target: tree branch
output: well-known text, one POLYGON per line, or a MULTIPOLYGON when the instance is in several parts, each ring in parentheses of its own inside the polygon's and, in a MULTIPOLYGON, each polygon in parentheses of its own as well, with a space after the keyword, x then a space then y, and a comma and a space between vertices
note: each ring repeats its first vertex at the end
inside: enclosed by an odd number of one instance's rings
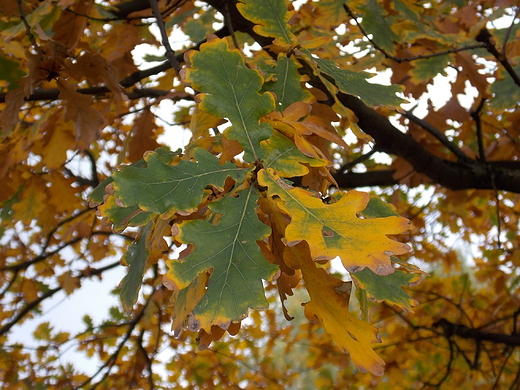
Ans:
MULTIPOLYGON (((30 302, 21 309, 14 317, 10 318, 10 321, 0 328, 0 336, 4 335, 26 315, 35 308, 42 302, 46 299, 52 297, 56 293, 63 289, 62 285, 54 288, 47 291, 36 299, 30 302)), ((102 274, 105 271, 116 267, 120 265, 120 261, 116 261, 104 267, 97 269, 92 269, 87 273, 80 272, 77 276, 80 280, 89 277, 102 274)))
POLYGON ((520 346, 520 335, 516 334, 511 335, 487 332, 482 331, 459 324, 455 324, 445 319, 442 319, 433 324, 433 326, 442 328, 446 337, 456 336, 467 339, 472 339, 476 341, 489 341, 495 343, 502 343, 508 346, 520 346))
POLYGON ((150 4, 149 0, 132 0, 130 1, 123 2, 117 5, 110 11, 115 17, 120 19, 125 18, 131 13, 140 11, 145 10, 150 8, 150 4))
POLYGON ((475 121, 477 138, 478 144, 479 155, 478 159, 482 161, 486 161, 485 150, 483 142, 482 126, 482 122, 480 117, 480 113, 484 106, 486 99, 482 98, 479 103, 476 109, 471 111, 470 114, 474 121, 475 121))
POLYGON ((351 9, 344 3, 343 6, 348 15, 353 19, 363 35, 377 51, 381 52, 385 57, 394 61, 398 63, 406 62, 410 62, 415 60, 432 58, 441 56, 453 53, 475 49, 484 48, 486 44, 471 45, 458 48, 450 49, 442 51, 435 53, 424 55, 419 55, 411 57, 401 58, 403 57, 396 57, 387 52, 386 50, 377 44, 371 39, 357 19, 357 17, 351 9))
POLYGON ((512 78, 515 83, 520 87, 520 78, 511 65, 508 60, 505 54, 498 51, 495 45, 492 41, 492 36, 490 32, 485 28, 483 28, 476 37, 476 41, 483 43, 488 52, 492 54, 496 59, 504 68, 507 72, 512 78))
POLYGON ((415 116, 412 112, 408 111, 403 111, 402 114, 411 121, 415 123, 435 137, 438 140, 445 146, 461 161, 470 161, 471 159, 465 154, 445 136, 445 134, 441 132, 429 123, 426 121, 415 116))
POLYGON ((157 0, 149 0, 150 5, 157 22, 157 25, 160 31, 163 45, 166 51, 166 57, 174 70, 175 70, 178 75, 180 71, 180 65, 179 61, 175 58, 175 53, 171 47, 166 30, 164 20, 160 12, 157 0))
MULTIPOLYGON (((362 130, 374 138, 377 147, 384 152, 402 157, 413 166, 417 172, 424 174, 440 185, 453 190, 474 189, 495 189, 520 193, 520 161, 477 161, 473 160, 460 162, 455 162, 447 160, 432 154, 408 134, 404 134, 392 125, 388 119, 367 106, 357 97, 338 92, 338 97, 342 104, 353 111, 358 119, 358 124, 362 130)), ((320 82, 315 76, 311 82, 316 86, 320 82)))

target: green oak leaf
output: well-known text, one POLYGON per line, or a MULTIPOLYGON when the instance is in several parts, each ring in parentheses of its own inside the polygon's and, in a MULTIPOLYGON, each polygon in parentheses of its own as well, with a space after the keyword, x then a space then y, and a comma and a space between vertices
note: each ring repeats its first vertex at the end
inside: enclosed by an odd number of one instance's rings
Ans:
POLYGON ((165 276, 166 284, 177 290, 185 289, 201 272, 211 271, 206 293, 193 309, 194 319, 201 328, 209 332, 211 325, 220 325, 243 319, 247 314, 249 308, 255 309, 266 308, 268 303, 265 297, 262 279, 266 280, 271 278, 279 268, 266 260, 256 242, 262 240, 270 234, 270 228, 260 222, 255 212, 258 194, 254 186, 236 193, 237 197, 228 197, 210 204, 209 209, 216 214, 223 214, 215 225, 203 220, 184 221, 178 227, 178 233, 175 237, 176 241, 195 246, 194 250, 182 260, 168 261, 169 270, 165 276))
POLYGON ((8 90, 12 90, 18 87, 16 81, 22 78, 25 74, 18 62, 4 56, 0 54, 0 68, 2 71, 0 74, 0 79, 8 82, 8 90))
POLYGON ((261 142, 262 154, 261 160, 265 168, 272 168, 276 170, 280 176, 287 177, 304 176, 310 171, 304 164, 314 167, 326 166, 330 163, 327 160, 309 157, 302 153, 296 146, 293 141, 274 130, 272 137, 267 140, 261 142))
POLYGON ((418 84, 419 83, 431 80, 434 77, 438 75, 446 75, 445 69, 446 69, 451 58, 450 54, 442 56, 433 57, 426 59, 420 59, 413 62, 413 68, 410 72, 413 82, 418 84))
POLYGON ((247 67, 241 54, 238 50, 230 50, 225 40, 215 39, 202 45, 199 51, 192 51, 188 54, 190 66, 184 73, 184 80, 192 85, 195 90, 203 92, 197 96, 200 109, 217 117, 230 119, 231 125, 224 133, 228 139, 238 141, 244 150, 244 161, 251 162, 258 160, 258 151, 260 142, 268 138, 272 132, 272 127, 267 123, 258 123, 261 117, 275 110, 275 104, 273 95, 269 93, 259 93, 264 81, 259 72, 247 67))
POLYGON ((369 201, 365 209, 360 213, 364 216, 370 218, 382 218, 386 217, 395 216, 399 217, 400 216, 397 212, 394 206, 390 204, 385 202, 380 198, 376 196, 371 196, 369 201))
POLYGON ((158 214, 170 214, 178 210, 186 212, 194 211, 203 199, 205 186, 211 185, 222 188, 227 177, 231 177, 237 182, 241 182, 245 179, 249 169, 239 168, 229 162, 220 166, 218 158, 202 148, 198 148, 193 151, 196 162, 181 160, 178 165, 173 166, 166 164, 154 153, 150 153, 145 156, 146 167, 128 166, 113 174, 115 195, 127 207, 137 205, 140 209, 158 214))
POLYGON ((419 274, 410 274, 397 269, 391 274, 383 276, 374 273, 368 267, 361 271, 350 274, 357 287, 365 291, 370 299, 377 302, 385 301, 394 305, 407 311, 412 311, 411 307, 417 304, 415 300, 410 297, 401 287, 408 286, 416 284, 420 279, 419 274))
MULTIPOLYGON (((97 186, 88 196, 88 201, 95 205, 103 203, 104 201, 103 199, 106 193, 105 189, 107 185, 113 182, 113 178, 109 176, 100 183, 97 186)), ((159 147, 154 151, 159 159, 166 164, 170 164, 176 156, 180 155, 181 149, 175 150, 177 151, 172 151, 168 148, 164 147, 159 147)), ((143 158, 129 165, 135 167, 142 168, 146 167, 146 163, 143 158)))
MULTIPOLYGON (((368 83, 367 79, 373 76, 365 72, 356 72, 338 68, 335 61, 329 60, 322 60, 314 56, 306 49, 300 49, 305 56, 306 61, 314 68, 317 66, 320 71, 332 77, 340 91, 344 93, 357 96, 366 104, 370 106, 385 106, 396 107, 407 101, 395 95, 399 92, 405 89, 399 85, 385 85, 368 83)), ((336 93, 335 90, 330 92, 336 93)))
POLYGON ((286 0, 243 0, 237 3, 237 7, 241 14, 247 19, 256 24, 253 29, 257 33, 263 36, 275 38, 273 42, 277 45, 285 47, 290 46, 294 46, 297 42, 297 38, 292 33, 289 28, 289 22, 295 11, 288 12, 286 0))
POLYGON ((384 11, 383 7, 375 0, 368 0, 360 9, 364 14, 362 20, 362 25, 367 33, 372 35, 375 42, 389 53, 394 53, 393 41, 399 38, 391 29, 387 17, 383 15, 384 11))
MULTIPOLYGON (((490 101, 490 105, 493 109, 497 109, 501 110, 506 109, 513 108, 517 106, 520 99, 520 90, 509 75, 503 72, 503 78, 492 83, 490 90, 494 96, 490 101)), ((516 74, 520 74, 520 64, 516 65, 513 68, 516 74)))
POLYGON ((152 222, 150 222, 142 228, 139 238, 133 243, 129 247, 123 256, 122 263, 129 266, 128 268, 128 272, 121 281, 120 286, 121 288, 120 293, 121 301, 125 310, 129 310, 134 305, 137 300, 139 291, 141 287, 146 263, 150 255, 147 243, 149 234, 152 229, 152 222))
POLYGON ((116 198, 113 196, 108 196, 103 204, 97 207, 101 215, 101 216, 106 218, 113 224, 114 232, 121 232, 129 226, 133 226, 134 227, 146 225, 150 220, 154 218, 157 214, 150 212, 144 211, 136 205, 134 205, 127 207, 122 207, 116 203, 116 198))
POLYGON ((283 53, 280 53, 277 61, 275 67, 263 66, 261 69, 269 80, 265 82, 263 90, 273 92, 276 96, 276 109, 281 112, 294 102, 301 101, 311 103, 313 99, 313 95, 306 89, 302 87, 302 77, 298 72, 299 65, 293 57, 289 58, 283 53))

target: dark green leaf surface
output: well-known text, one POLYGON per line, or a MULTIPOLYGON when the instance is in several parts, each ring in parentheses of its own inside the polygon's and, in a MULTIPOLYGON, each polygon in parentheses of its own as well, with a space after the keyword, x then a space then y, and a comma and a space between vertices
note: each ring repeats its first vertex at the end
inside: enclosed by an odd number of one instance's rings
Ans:
POLYGON ((122 303, 125 309, 128 310, 134 305, 137 300, 139 291, 141 287, 146 263, 150 255, 150 253, 147 248, 147 237, 153 223, 149 223, 143 228, 137 241, 133 243, 130 246, 123 256, 122 261, 128 265, 128 272, 122 280, 120 285, 121 289, 120 294, 122 303))
POLYGON ((291 104, 298 101, 311 102, 313 98, 312 94, 308 90, 303 88, 300 74, 298 72, 298 63, 292 58, 287 58, 286 54, 281 53, 275 66, 262 68, 271 80, 264 83, 264 90, 273 92, 276 96, 276 110, 283 111, 291 104))
POLYGON ((409 286, 419 279, 418 274, 411 274, 398 270, 395 271, 391 274, 385 276, 377 275, 368 268, 366 268, 361 271, 350 274, 357 287, 363 289, 371 299, 379 302, 382 301, 393 304, 410 312, 412 307, 416 302, 401 288, 404 286, 409 286))
POLYGON ((200 327, 207 330, 214 324, 222 324, 243 319, 249 308, 260 309, 269 306, 264 294, 263 281, 271 278, 278 268, 266 261, 256 241, 260 241, 270 234, 270 228, 259 221, 256 213, 258 194, 255 188, 251 187, 237 193, 238 197, 229 197, 211 204, 209 209, 216 214, 224 214, 216 225, 203 220, 185 221, 179 227, 179 233, 174 238, 182 243, 195 245, 195 249, 182 261, 170 261, 168 265, 170 269, 166 276, 176 289, 183 289, 202 272, 212 270, 206 293, 192 312, 200 323, 200 327))
POLYGON ((356 72, 338 68, 335 62, 330 60, 324 60, 313 58, 317 63, 321 71, 334 78, 336 84, 341 92, 357 96, 359 96, 364 103, 370 106, 384 105, 393 107, 398 106, 406 101, 396 96, 396 93, 402 91, 402 87, 398 85, 388 86, 370 83, 366 80, 372 76, 363 72, 356 72))
POLYGON ((201 46, 201 51, 190 52, 189 59, 191 66, 186 70, 185 81, 190 82, 193 88, 204 93, 198 95, 200 108, 216 117, 229 119, 232 125, 224 133, 228 139, 237 140, 245 151, 244 160, 250 162, 258 160, 259 143, 268 138, 272 132, 271 126, 266 123, 259 123, 260 118, 275 109, 274 97, 268 93, 259 93, 263 84, 263 79, 257 71, 247 67, 240 52, 236 50, 230 50, 225 40, 215 39, 201 46))
POLYGON ((185 211, 194 211, 204 197, 204 188, 209 185, 219 187, 223 186, 226 178, 230 177, 239 183, 245 179, 248 169, 237 168, 234 164, 228 163, 220 165, 218 159, 206 150, 197 147, 193 153, 198 162, 181 161, 178 165, 172 166, 164 163, 156 153, 151 153, 145 156, 146 167, 127 166, 113 175, 114 181, 115 196, 121 200, 127 207, 137 205, 144 211, 149 211, 159 214, 168 214, 178 210, 185 211))

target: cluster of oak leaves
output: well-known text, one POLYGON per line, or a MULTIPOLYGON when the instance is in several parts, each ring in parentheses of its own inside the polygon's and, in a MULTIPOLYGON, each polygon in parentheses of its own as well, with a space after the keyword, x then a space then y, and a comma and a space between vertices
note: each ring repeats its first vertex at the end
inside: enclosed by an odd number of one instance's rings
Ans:
POLYGON ((413 302, 400 287, 417 282, 420 271, 392 256, 407 253, 409 246, 387 236, 403 233, 411 226, 409 220, 398 216, 393 208, 379 199, 359 191, 335 192, 325 198, 328 187, 335 182, 330 173, 331 159, 327 151, 328 141, 344 146, 344 141, 323 118, 335 117, 334 112, 301 87, 301 76, 297 73, 298 60, 332 76, 341 71, 324 60, 316 59, 303 49, 288 56, 281 53, 272 74, 287 68, 284 88, 290 91, 283 99, 277 99, 276 82, 247 67, 240 52, 230 48, 227 41, 215 38, 188 54, 188 66, 181 75, 199 94, 191 128, 194 135, 184 154, 161 148, 146 154, 143 160, 122 168, 107 179, 90 195, 91 203, 98 205, 99 214, 110 221, 118 231, 132 225, 141 227, 139 238, 123 257, 130 269, 122 282, 122 301, 127 308, 137 300, 147 261, 159 256, 165 245, 163 236, 171 236, 175 245, 187 245, 177 259, 168 261, 168 271, 163 280, 164 285, 174 291, 173 330, 178 334, 183 326, 199 331, 206 344, 221 337, 227 331, 236 335, 249 309, 267 308, 263 280, 276 280, 282 303, 302 279, 311 299, 305 305, 305 314, 308 319, 323 326, 359 368, 381 376, 384 363, 371 347, 378 340, 377 328, 348 312, 351 284, 329 274, 321 265, 338 255, 359 292, 376 301, 383 299, 407 310, 413 302), (222 118, 227 118, 231 125, 222 136, 218 157, 208 151, 203 137, 196 136, 222 123, 222 118), (300 178, 305 189, 293 186, 290 178, 300 178), (381 285, 389 287, 381 297, 381 285))

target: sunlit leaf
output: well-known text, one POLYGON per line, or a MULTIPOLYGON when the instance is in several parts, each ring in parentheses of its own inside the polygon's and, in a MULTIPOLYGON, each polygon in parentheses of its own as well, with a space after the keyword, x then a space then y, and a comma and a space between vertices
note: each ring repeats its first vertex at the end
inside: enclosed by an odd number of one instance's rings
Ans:
POLYGON ((311 300, 304 305, 306 315, 309 319, 313 319, 321 324, 343 351, 348 352, 355 365, 363 371, 369 371, 375 375, 382 375, 384 371, 384 362, 373 350, 371 344, 379 342, 377 329, 371 325, 354 317, 348 310, 349 300, 349 295, 344 292, 345 282, 328 275, 324 270, 317 267, 309 261, 302 260, 302 274, 311 300))

